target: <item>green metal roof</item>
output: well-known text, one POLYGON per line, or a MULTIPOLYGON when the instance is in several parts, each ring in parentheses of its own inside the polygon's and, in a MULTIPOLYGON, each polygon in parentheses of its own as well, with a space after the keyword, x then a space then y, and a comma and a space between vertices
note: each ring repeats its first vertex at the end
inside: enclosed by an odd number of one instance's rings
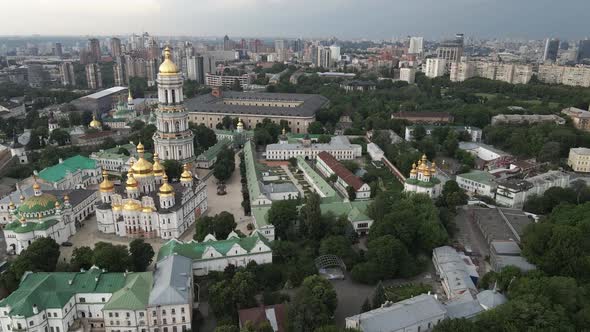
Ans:
POLYGON ((196 260, 204 260, 211 259, 202 256, 205 251, 208 247, 211 247, 221 254, 225 256, 230 249, 236 244, 237 244, 245 250, 249 251, 255 246, 258 241, 262 241, 266 245, 270 247, 268 240, 264 237, 255 232, 251 236, 239 238, 240 237, 234 237, 224 240, 199 242, 193 241, 184 243, 176 240, 171 240, 161 247, 158 253, 158 261, 170 255, 177 254, 196 260))
POLYGON ((210 161, 216 158, 220 151, 231 143, 232 142, 228 139, 222 139, 217 142, 217 143, 210 147, 204 152, 198 156, 197 160, 205 160, 210 161))
POLYGON ((428 182, 421 181, 417 179, 406 178, 406 182, 410 184, 417 185, 422 187, 426 187, 431 188, 440 183, 440 181, 439 179, 435 177, 431 177, 430 181, 428 182))
POLYGON ((124 280, 123 273, 103 273, 99 268, 93 268, 85 272, 50 272, 28 273, 24 275, 18 289, 0 302, 1 307, 10 306, 10 316, 20 316, 29 317, 33 315, 33 305, 36 305, 39 310, 52 309, 61 309, 75 294, 94 293, 112 293, 122 288, 124 284, 124 280))
POLYGON ((269 225, 267 217, 268 216, 268 212, 271 208, 270 204, 265 206, 252 206, 251 208, 251 212, 254 217, 256 224, 257 228, 258 228, 269 225))
POLYGON ((6 225, 5 230, 12 231, 15 233, 26 233, 37 230, 39 231, 46 230, 52 226, 58 223, 58 220, 54 219, 49 219, 51 220, 47 220, 40 222, 27 222, 23 224, 17 221, 11 223, 6 225))
POLYGON ((247 183, 250 199, 251 200, 256 199, 262 195, 260 188, 257 167, 254 155, 254 147, 252 142, 248 141, 244 146, 244 158, 246 165, 246 171, 247 183))
POLYGON ((465 178, 465 179, 480 183, 491 186, 495 183, 494 182, 495 177, 489 173, 485 171, 474 170, 467 173, 465 173, 457 175, 457 177, 465 178))
POLYGON ((358 221, 363 221, 372 219, 365 214, 369 204, 373 201, 367 200, 364 201, 342 202, 324 203, 320 205, 321 212, 324 214, 330 212, 337 216, 345 215, 349 221, 353 222, 358 221))
POLYGON ((124 287, 116 291, 105 305, 103 310, 139 310, 144 309, 147 307, 149 296, 153 283, 153 279, 152 272, 142 272, 138 273, 129 273, 126 278, 124 287))
POLYGON ((46 168, 39 173, 39 177, 47 181, 52 182, 57 182, 61 180, 66 176, 67 172, 73 173, 80 169, 96 169, 96 161, 86 157, 80 155, 76 155, 78 156, 71 157, 56 165, 46 168))
POLYGON ((25 200, 18 208, 18 212, 27 214, 31 213, 35 213, 51 211, 53 213, 55 207, 55 203, 59 201, 56 196, 48 193, 43 193, 39 196, 31 196, 25 199, 25 200))
POLYGON ((335 190, 325 181, 323 177, 314 170, 305 160, 302 155, 297 157, 298 166, 304 170, 304 171, 319 189, 325 197, 322 197, 322 202, 333 202, 335 198, 337 200, 341 200, 341 199, 335 190))

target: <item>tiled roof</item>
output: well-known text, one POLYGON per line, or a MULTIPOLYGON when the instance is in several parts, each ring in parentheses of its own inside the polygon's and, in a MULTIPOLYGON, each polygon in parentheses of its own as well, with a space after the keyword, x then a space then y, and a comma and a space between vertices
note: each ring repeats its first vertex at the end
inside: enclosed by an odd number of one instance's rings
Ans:
POLYGON ((322 151, 316 156, 320 159, 340 178, 350 186, 354 188, 355 190, 359 190, 364 184, 362 180, 356 176, 346 168, 330 154, 324 151, 322 151))
POLYGON ((78 156, 71 157, 56 165, 46 168, 39 173, 39 177, 47 181, 53 182, 57 182, 63 179, 67 172, 73 173, 80 169, 96 169, 96 161, 89 158, 83 156, 77 155, 78 156))
POLYGON ((231 143, 229 139, 222 139, 217 141, 217 143, 210 147, 204 152, 200 154, 197 158, 197 160, 204 160, 209 161, 215 158, 216 158, 220 151, 231 143))

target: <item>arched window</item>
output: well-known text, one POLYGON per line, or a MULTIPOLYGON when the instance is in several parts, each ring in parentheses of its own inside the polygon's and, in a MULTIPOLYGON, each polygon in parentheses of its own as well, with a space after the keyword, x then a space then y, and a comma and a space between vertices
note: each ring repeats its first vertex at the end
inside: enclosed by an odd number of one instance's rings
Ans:
POLYGON ((168 122, 164 122, 164 130, 165 128, 164 132, 167 132, 165 133, 169 132, 169 126, 168 122))
POLYGON ((170 91, 172 92, 172 104, 175 104, 176 102, 176 91, 174 90, 170 91))
POLYGON ((176 132, 179 132, 180 130, 180 125, 179 121, 176 121, 175 124, 175 128, 176 132))
POLYGON ((168 104, 168 90, 164 90, 165 94, 165 103, 168 104))

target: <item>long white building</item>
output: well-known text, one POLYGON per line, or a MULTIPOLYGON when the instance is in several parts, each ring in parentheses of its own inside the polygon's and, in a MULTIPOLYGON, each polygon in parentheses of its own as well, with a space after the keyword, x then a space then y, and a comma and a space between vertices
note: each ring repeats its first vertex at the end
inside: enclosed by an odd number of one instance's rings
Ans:
POLYGON ((193 281, 191 269, 191 260, 182 256, 173 255, 158 262, 154 272, 126 273, 109 273, 94 266, 87 271, 75 272, 53 272, 25 273, 17 290, 0 302, 0 322, 3 331, 50 331, 55 332, 78 331, 101 331, 110 332, 127 331, 146 332, 150 331, 181 332, 191 329, 193 298, 193 281))
POLYGON ((255 231, 250 236, 244 237, 239 237, 235 232, 231 232, 225 240, 218 240, 211 234, 207 235, 201 243, 194 240, 187 242, 181 242, 175 239, 172 239, 162 246, 158 254, 158 262, 171 256, 182 255, 192 260, 192 267, 194 275, 199 276, 203 276, 212 271, 224 271, 227 266, 232 265, 236 267, 245 267, 248 263, 253 261, 259 264, 268 264, 272 263, 272 251, 269 240, 255 231))
POLYGON ((355 144, 351 144, 347 137, 343 136, 338 136, 332 137, 330 143, 314 143, 309 136, 305 136, 300 142, 294 143, 289 143, 288 139, 283 130, 283 134, 279 137, 279 143, 266 145, 266 160, 286 160, 300 156, 306 159, 316 159, 320 152, 327 152, 339 160, 352 160, 362 156, 362 146, 355 144))

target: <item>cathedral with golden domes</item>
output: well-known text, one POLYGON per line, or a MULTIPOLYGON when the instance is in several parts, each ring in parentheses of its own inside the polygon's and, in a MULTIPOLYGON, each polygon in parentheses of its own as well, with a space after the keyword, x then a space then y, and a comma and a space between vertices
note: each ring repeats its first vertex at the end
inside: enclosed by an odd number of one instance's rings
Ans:
POLYGON ((404 187, 404 191, 425 194, 432 198, 436 198, 441 194, 442 188, 441 181, 436 176, 436 165, 433 161, 429 167, 426 155, 423 155, 422 158, 412 165, 412 169, 410 172, 410 177, 405 180, 404 187))
POLYGON ((102 232, 127 237, 138 237, 171 239, 180 237, 207 209, 207 195, 205 183, 194 176, 186 163, 178 183, 170 183, 166 171, 160 161, 158 153, 154 153, 154 163, 150 162, 144 158, 144 146, 140 143, 137 147, 139 158, 135 163, 131 163, 126 181, 117 187, 109 178, 107 173, 103 171, 103 181, 99 184, 100 202, 96 208, 98 229, 102 232))
POLYGON ((180 237, 207 209, 207 196, 206 185, 192 174, 188 163, 194 161, 193 134, 189 128, 188 114, 183 104, 183 81, 182 74, 171 59, 171 51, 167 46, 164 52, 164 60, 159 68, 158 81, 158 107, 155 112, 157 130, 153 137, 154 143, 154 153, 153 164, 144 158, 145 147, 140 143, 137 147, 138 158, 136 162, 131 164, 124 185, 115 186, 106 173, 103 173, 103 182, 99 185, 100 201, 96 209, 98 228, 101 232, 130 237, 141 237, 170 239, 180 237), (178 182, 172 183, 169 179, 164 168, 159 159, 166 160, 175 160, 184 164, 183 171, 178 182))

